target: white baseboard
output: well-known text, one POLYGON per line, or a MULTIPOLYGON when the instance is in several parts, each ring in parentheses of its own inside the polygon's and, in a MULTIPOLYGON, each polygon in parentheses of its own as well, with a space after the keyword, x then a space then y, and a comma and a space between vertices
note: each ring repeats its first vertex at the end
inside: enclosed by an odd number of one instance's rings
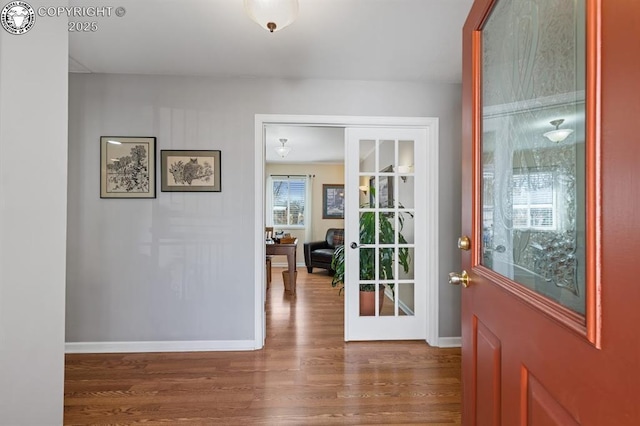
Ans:
MULTIPOLYGON (((398 304, 399 310, 400 310, 409 316, 413 316, 414 314, 413 310, 409 308, 410 307, 400 300, 398 304)), ((392 290, 388 287, 386 287, 385 292, 385 294, 388 299, 392 301, 394 300, 394 294, 392 290)))
POLYGON ((153 341, 131 342, 69 342, 65 343, 65 353, 125 353, 148 352, 183 352, 206 351, 248 351, 256 349, 254 341, 247 340, 239 341, 153 341))
MULTIPOLYGON (((285 268, 289 267, 288 266, 288 263, 286 262, 272 262, 272 267, 285 268)), ((306 268, 306 266, 304 262, 302 263, 296 263, 296 268, 306 268)))
POLYGON ((460 347, 462 346, 461 337, 439 337, 438 340, 438 347, 445 348, 460 347))

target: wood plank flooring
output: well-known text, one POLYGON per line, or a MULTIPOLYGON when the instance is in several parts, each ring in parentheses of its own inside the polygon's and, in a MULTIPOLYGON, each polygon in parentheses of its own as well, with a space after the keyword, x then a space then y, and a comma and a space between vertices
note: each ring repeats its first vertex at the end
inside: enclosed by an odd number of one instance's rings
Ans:
POLYGON ((127 424, 260 425, 279 425, 460 424, 461 395, 460 372, 460 349, 432 349, 423 342, 343 342, 343 298, 330 284, 330 278, 322 271, 310 274, 300 267, 296 297, 285 295, 280 268, 273 268, 273 279, 267 302, 267 341, 264 350, 248 352, 212 352, 66 355, 64 423, 70 425, 127 424))

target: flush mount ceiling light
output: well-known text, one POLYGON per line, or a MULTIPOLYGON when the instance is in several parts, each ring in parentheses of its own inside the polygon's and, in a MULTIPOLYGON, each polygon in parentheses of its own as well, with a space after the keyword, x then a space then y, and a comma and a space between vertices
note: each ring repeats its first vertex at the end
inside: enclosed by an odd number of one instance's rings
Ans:
POLYGON ((291 148, 284 146, 287 141, 287 139, 283 138, 279 140, 282 145, 283 146, 277 147, 276 146, 275 151, 283 158, 287 156, 291 150, 291 148))
POLYGON ((244 7, 248 15, 257 23, 262 27, 273 33, 291 24, 296 18, 298 14, 298 0, 244 0, 244 7))
MULTIPOLYGON (((398 173, 405 174, 412 173, 413 171, 414 166, 412 165, 402 165, 398 166, 398 173)), ((407 181, 407 176, 404 175, 400 177, 404 183, 405 182, 407 181)))
POLYGON ((564 141, 573 131, 572 129, 559 129, 559 127, 564 121, 564 119, 558 119, 550 122, 551 125, 555 126, 555 130, 549 131, 543 135, 551 141, 557 143, 564 141))

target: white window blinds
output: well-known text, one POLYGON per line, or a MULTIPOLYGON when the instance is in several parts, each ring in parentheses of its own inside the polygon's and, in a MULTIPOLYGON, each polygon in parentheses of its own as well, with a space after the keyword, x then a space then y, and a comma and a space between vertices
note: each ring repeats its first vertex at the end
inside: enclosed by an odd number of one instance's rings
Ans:
POLYGON ((274 226, 298 226, 303 227, 305 223, 307 188, 307 181, 305 177, 273 176, 270 180, 269 189, 270 193, 268 198, 271 202, 268 211, 271 212, 271 221, 274 226))
POLYGON ((516 229, 541 229, 551 230, 557 227, 555 218, 556 212, 554 184, 554 174, 551 172, 532 172, 525 174, 513 174, 513 181, 512 199, 513 205, 513 227, 516 229))

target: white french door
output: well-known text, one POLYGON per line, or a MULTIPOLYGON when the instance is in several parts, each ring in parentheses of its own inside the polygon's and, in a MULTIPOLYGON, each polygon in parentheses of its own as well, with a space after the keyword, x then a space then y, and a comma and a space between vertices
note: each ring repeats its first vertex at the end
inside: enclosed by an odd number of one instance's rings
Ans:
POLYGON ((428 151, 429 135, 427 129, 413 128, 346 128, 346 169, 345 248, 346 262, 345 285, 345 340, 375 340, 426 339, 427 333, 429 286, 437 288, 435 270, 436 204, 427 209, 428 201, 438 202, 434 183, 438 177, 428 166, 433 151, 428 151))

